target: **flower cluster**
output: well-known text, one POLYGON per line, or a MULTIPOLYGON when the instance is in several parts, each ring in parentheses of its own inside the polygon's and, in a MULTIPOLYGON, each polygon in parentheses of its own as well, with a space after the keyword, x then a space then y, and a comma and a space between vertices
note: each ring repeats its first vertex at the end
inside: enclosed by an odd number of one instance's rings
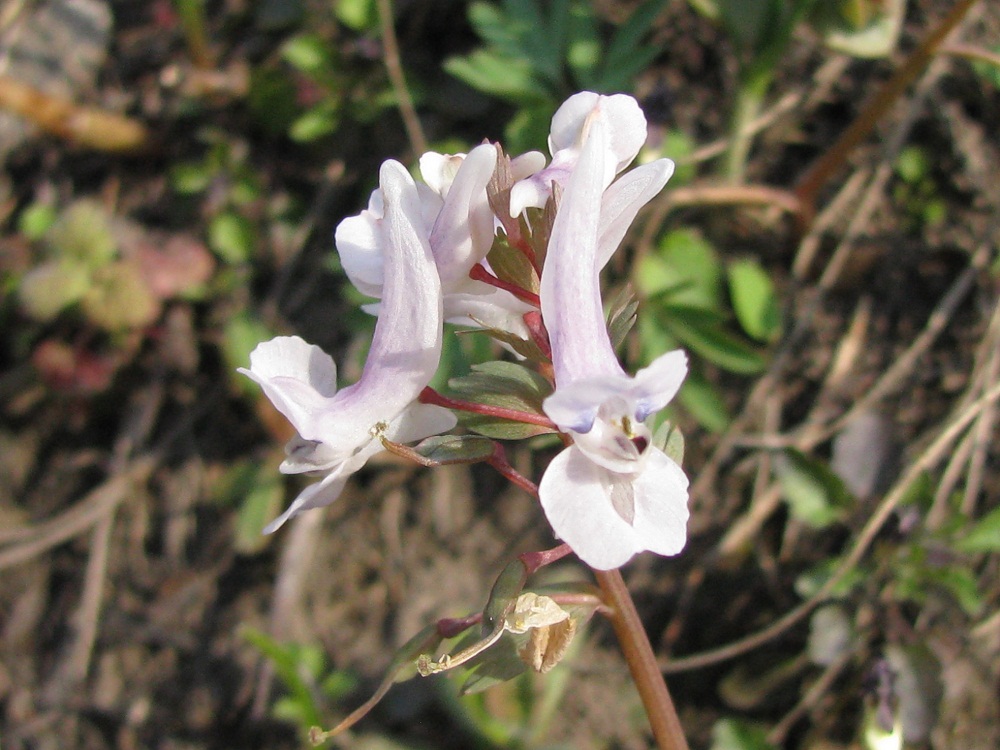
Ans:
POLYGON ((340 223, 335 240, 345 273, 360 292, 378 300, 365 308, 378 316, 370 352, 359 382, 337 391, 335 364, 327 354, 296 337, 280 337, 257 346, 244 373, 254 380, 297 431, 280 471, 319 476, 266 531, 271 532, 297 513, 334 502, 349 477, 386 444, 412 442, 451 430, 457 421, 450 409, 420 401, 439 364, 444 321, 484 329, 530 361, 531 345, 551 361, 540 368, 551 376, 551 391, 542 404, 544 414, 566 438, 567 447, 549 463, 538 488, 541 504, 553 529, 586 564, 598 569, 616 569, 642 550, 675 555, 686 543, 687 479, 678 465, 655 445, 647 421, 673 398, 686 374, 686 357, 681 351, 667 352, 633 377, 625 373, 614 352, 605 320, 598 277, 641 208, 663 188, 673 171, 673 162, 664 158, 625 172, 646 140, 646 120, 633 97, 582 92, 568 99, 553 117, 550 138, 551 162, 535 151, 510 160, 496 145, 484 144, 463 155, 426 154, 419 160, 423 183, 415 182, 399 162, 386 161, 366 210, 340 223), (527 269, 521 284, 505 279, 493 251, 502 246, 527 269))

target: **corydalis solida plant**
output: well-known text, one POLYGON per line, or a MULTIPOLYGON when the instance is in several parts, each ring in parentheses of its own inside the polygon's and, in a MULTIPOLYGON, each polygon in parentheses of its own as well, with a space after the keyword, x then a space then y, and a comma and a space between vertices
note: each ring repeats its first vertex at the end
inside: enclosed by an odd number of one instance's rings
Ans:
MULTIPOLYGON (((348 277, 361 292, 379 300, 365 309, 378 316, 372 348, 359 382, 338 391, 333 360, 295 336, 259 344, 246 371, 297 430, 280 470, 320 476, 267 531, 301 511, 335 502, 349 476, 384 446, 427 463, 488 460, 524 488, 536 489, 506 464, 499 444, 483 452, 484 437, 428 438, 411 450, 399 445, 450 431, 457 421, 449 409, 470 411, 482 419, 469 427, 487 437, 518 437, 559 430, 568 445, 545 469, 537 493, 554 534, 565 542, 545 563, 571 551, 594 570, 614 570, 642 550, 675 555, 686 543, 687 480, 681 468, 655 443, 646 422, 673 398, 686 374, 686 356, 678 351, 664 354, 633 377, 625 372, 614 353, 603 311, 599 275, 641 208, 668 182, 674 164, 665 158, 624 173, 646 140, 646 121, 634 98, 582 92, 568 99, 554 116, 550 138, 551 164, 534 152, 511 159, 497 146, 483 144, 466 155, 425 154, 420 163, 424 184, 415 183, 397 162, 385 162, 367 209, 341 223, 336 232, 337 249, 348 277), (481 328, 519 355, 519 362, 482 364, 471 377, 454 381, 465 400, 448 398, 426 388, 437 368, 444 320, 481 328), (519 395, 523 409, 513 409, 493 391, 519 395), (519 422, 532 428, 518 433, 519 422)), ((458 632, 481 622, 483 641, 435 662, 426 655, 456 628, 439 624, 399 654, 428 674, 476 660, 504 638, 519 639, 516 650, 534 668, 549 668, 562 654, 577 625, 601 605, 592 592, 527 600, 523 589, 534 567, 522 558, 500 576, 483 615, 463 620, 458 632)))

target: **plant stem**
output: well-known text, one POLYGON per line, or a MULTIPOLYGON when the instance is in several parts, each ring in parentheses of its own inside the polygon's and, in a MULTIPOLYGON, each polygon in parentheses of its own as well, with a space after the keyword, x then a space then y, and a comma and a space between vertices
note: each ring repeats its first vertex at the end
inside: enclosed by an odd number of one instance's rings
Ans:
POLYGON ((688 746, 678 717, 656 658, 627 588, 618 570, 605 571, 593 571, 612 611, 610 618, 631 673, 644 705, 655 739, 660 750, 688 750, 688 746))
POLYGON ((376 0, 384 53, 383 57, 389 79, 396 97, 398 106, 411 147, 417 155, 425 153, 428 149, 427 139, 424 133, 405 79, 399 48, 394 26, 394 18, 391 0, 376 0))
POLYGON ((476 264, 470 269, 469 276, 471 279, 481 281, 497 288, 505 290, 509 292, 519 299, 536 307, 540 307, 540 300, 538 295, 515 284, 503 281, 488 271, 480 264, 476 264))
POLYGON ((421 403, 438 405, 450 409, 469 412, 547 428, 552 431, 556 430, 554 423, 545 416, 540 414, 502 407, 450 398, 439 393, 428 385, 421 393, 418 398, 421 403))
POLYGON ((738 90, 730 127, 730 141, 725 160, 725 177, 731 184, 741 184, 745 182, 747 164, 754 133, 752 126, 760 111, 769 76, 758 76, 758 80, 746 79, 738 90))

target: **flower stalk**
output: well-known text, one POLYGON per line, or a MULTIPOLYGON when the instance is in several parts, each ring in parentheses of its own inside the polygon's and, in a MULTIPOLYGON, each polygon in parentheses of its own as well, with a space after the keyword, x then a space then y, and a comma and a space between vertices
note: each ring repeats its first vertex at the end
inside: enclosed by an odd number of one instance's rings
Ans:
POLYGON ((450 409, 468 412, 528 424, 532 424, 548 428, 554 431, 557 429, 554 423, 544 415, 480 403, 466 401, 444 396, 429 386, 421 392, 419 399, 421 403, 437 405, 450 409))
POLYGON ((688 745, 675 708, 647 635, 619 570, 594 570, 595 576, 611 610, 608 614, 632 676, 644 705, 654 737, 660 750, 688 750, 688 745))

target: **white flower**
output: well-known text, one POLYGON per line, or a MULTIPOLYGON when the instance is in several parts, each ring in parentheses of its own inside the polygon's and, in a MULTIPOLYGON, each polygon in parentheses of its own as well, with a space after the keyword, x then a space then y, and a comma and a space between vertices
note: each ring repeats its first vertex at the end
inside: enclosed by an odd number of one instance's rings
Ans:
MULTIPOLYGON (((477 327, 486 326, 512 332, 523 338, 529 337, 521 316, 533 309, 509 292, 468 277, 470 270, 485 259, 492 246, 495 232, 495 219, 488 202, 487 187, 496 166, 497 152, 494 146, 485 143, 467 154, 445 155, 429 152, 420 158, 420 169, 426 185, 419 185, 422 215, 428 230, 427 239, 441 278, 444 318, 449 322, 477 327)), ((382 297, 382 268, 385 250, 374 228, 384 212, 382 191, 377 190, 372 194, 367 211, 342 221, 336 231, 336 243, 346 275, 362 293, 375 298, 382 297)), ((539 154, 534 153, 522 158, 519 175, 538 167, 539 154)), ((379 309, 376 304, 364 307, 370 312, 379 309)))
POLYGON ((442 328, 441 285, 429 246, 416 185, 399 162, 386 161, 380 171, 382 216, 371 224, 373 235, 384 250, 381 284, 382 300, 371 348, 360 379, 352 385, 337 391, 335 362, 325 352, 297 337, 279 337, 257 346, 250 356, 251 368, 238 370, 259 384, 273 404, 294 426, 298 434, 286 447, 287 458, 280 467, 281 472, 325 475, 321 481, 306 488, 285 512, 264 530, 271 534, 291 517, 307 509, 328 505, 339 496, 348 477, 361 468, 370 457, 382 449, 380 437, 403 443, 447 431, 457 423, 453 414, 445 409, 415 401, 436 371, 440 359, 442 328))
POLYGON ((679 553, 686 540, 688 480, 679 466, 654 445, 645 420, 672 400, 687 373, 686 356, 680 351, 664 354, 632 378, 622 370, 608 336, 600 296, 599 273, 641 205, 669 178, 673 165, 668 160, 637 170, 607 188, 607 176, 621 170, 621 151, 615 151, 616 118, 621 107, 607 107, 608 99, 598 97, 585 117, 586 127, 557 210, 541 280, 541 310, 551 343, 556 389, 542 404, 547 415, 575 441, 548 465, 539 487, 542 506, 555 532, 587 565, 604 570, 621 566, 643 549, 666 555, 679 553))
POLYGON ((592 119, 598 111, 610 130, 605 145, 609 153, 601 179, 601 188, 606 187, 635 157, 646 141, 647 133, 646 120, 635 99, 623 94, 607 96, 589 92, 580 92, 567 99, 556 112, 551 123, 549 147, 553 157, 549 166, 533 173, 513 186, 511 193, 511 215, 516 216, 528 207, 543 207, 551 195, 553 182, 563 186, 576 165, 592 119))

